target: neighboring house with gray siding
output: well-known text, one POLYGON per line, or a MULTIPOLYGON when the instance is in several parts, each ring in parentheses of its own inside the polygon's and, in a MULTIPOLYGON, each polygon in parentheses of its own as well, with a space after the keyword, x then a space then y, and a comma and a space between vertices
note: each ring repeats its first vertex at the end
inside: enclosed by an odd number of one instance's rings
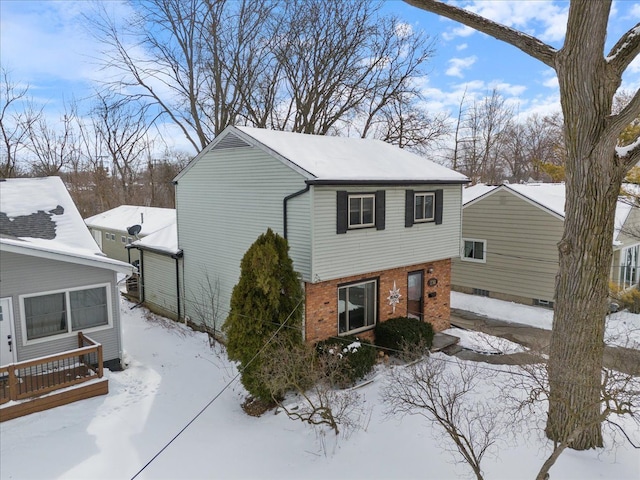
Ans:
POLYGON ((177 233, 177 227, 175 221, 170 225, 133 243, 127 248, 136 249, 139 253, 139 272, 138 299, 152 311, 167 317, 175 319, 181 318, 183 309, 181 297, 183 255, 182 250, 178 248, 177 233))
MULTIPOLYGON (((452 286, 454 290, 532 305, 553 306, 556 274, 558 270, 558 244, 563 234, 564 218, 565 184, 507 184, 499 186, 476 185, 463 190, 462 248, 460 258, 454 260, 452 268, 452 286)), ((626 287, 637 285, 640 274, 638 267, 640 263, 640 238, 632 234, 640 225, 640 210, 621 198, 617 205, 615 223, 616 228, 613 240, 614 254, 611 272, 611 280, 626 287)))
POLYGON ((189 320, 202 323, 201 293, 208 283, 217 285, 220 309, 215 322, 219 326, 227 317, 232 289, 239 279, 241 259, 252 243, 269 228, 287 238, 295 270, 299 272, 305 288, 305 338, 310 342, 346 333, 369 334, 377 322, 396 316, 412 315, 433 323, 437 329, 447 328, 449 320, 450 262, 459 254, 462 185, 468 181, 465 176, 409 152, 377 140, 310 135, 245 127, 228 127, 175 178, 178 246, 184 253, 184 311, 189 320))
POLYGON ((57 177, 8 179, 0 181, 0 311, 0 364, 4 365, 72 350, 78 347, 78 331, 82 332, 103 346, 104 365, 118 370, 122 356, 122 343, 117 282, 117 274, 132 274, 132 265, 108 258, 101 252, 86 227, 63 182, 57 177))
POLYGON ((176 218, 175 209, 143 206, 122 205, 120 206, 85 219, 85 223, 91 232, 97 244, 108 257, 129 263, 133 263, 139 259, 137 250, 126 248, 133 242, 168 226, 174 223, 176 218), (129 232, 131 227, 136 229, 129 232), (133 235, 135 231, 139 232, 133 235))

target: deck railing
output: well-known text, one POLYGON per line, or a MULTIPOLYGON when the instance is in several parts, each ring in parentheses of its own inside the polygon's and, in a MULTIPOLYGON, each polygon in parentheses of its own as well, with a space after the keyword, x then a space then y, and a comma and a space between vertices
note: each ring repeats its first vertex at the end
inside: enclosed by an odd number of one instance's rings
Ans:
POLYGON ((57 390, 89 381, 103 376, 103 357, 102 346, 79 331, 78 336, 78 348, 58 354, 48 356, 8 365, 0 366, 0 404, 13 400, 20 400, 44 395, 57 390))

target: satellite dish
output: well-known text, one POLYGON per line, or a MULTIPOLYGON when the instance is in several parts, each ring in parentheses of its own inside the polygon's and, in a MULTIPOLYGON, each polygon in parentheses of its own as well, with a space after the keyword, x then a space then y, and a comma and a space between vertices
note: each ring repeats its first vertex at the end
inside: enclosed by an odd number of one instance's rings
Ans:
POLYGON ((139 234, 142 228, 141 225, 137 225, 137 224, 127 228, 127 231, 129 235, 136 236, 139 234))

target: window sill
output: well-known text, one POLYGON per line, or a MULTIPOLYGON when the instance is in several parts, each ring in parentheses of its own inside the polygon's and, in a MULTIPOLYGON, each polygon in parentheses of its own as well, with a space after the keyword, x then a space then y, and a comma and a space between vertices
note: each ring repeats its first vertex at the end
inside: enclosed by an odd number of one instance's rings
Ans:
POLYGON ((113 329, 113 324, 109 324, 83 329, 73 330, 73 331, 39 338, 30 340, 26 339, 26 340, 22 342, 24 347, 54 341, 60 340, 68 338, 77 338, 79 332, 88 333, 111 329, 113 329))
POLYGON ((338 333, 338 336, 341 337, 352 335, 356 335, 356 334, 375 329, 375 324, 370 326, 361 327, 357 329, 350 330, 346 332, 340 333, 338 333))
POLYGON ((485 264, 486 262, 486 260, 485 259, 479 260, 481 259, 472 259, 470 258, 460 257, 461 261, 463 261, 473 263, 478 263, 485 264))

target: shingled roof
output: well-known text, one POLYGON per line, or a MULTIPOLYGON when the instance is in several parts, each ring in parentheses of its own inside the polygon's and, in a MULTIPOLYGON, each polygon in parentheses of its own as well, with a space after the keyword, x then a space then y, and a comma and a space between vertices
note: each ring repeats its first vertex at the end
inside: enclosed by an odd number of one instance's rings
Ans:
POLYGON ((9 251, 43 257, 62 259, 77 263, 86 263, 128 273, 132 267, 126 263, 107 258, 100 250, 86 226, 69 193, 59 177, 45 177, 41 178, 13 178, 0 181, 0 248, 4 251, 9 251))

